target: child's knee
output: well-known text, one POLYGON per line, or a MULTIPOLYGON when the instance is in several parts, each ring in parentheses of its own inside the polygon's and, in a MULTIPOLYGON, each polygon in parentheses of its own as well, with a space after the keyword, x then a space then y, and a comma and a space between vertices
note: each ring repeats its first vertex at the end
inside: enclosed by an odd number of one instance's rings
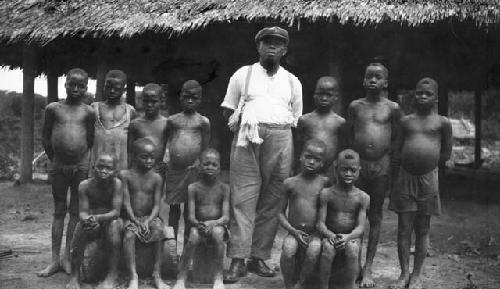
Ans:
POLYGON ((190 245, 198 245, 200 241, 200 235, 197 228, 193 227, 190 230, 189 238, 188 241, 190 245))
POLYGON ((359 252, 360 246, 358 242, 357 242, 350 241, 346 243, 345 252, 346 256, 351 257, 349 258, 354 258, 357 260, 359 252))
POLYGON ((110 242, 113 244, 119 244, 121 241, 121 233, 123 225, 123 223, 121 219, 117 219, 110 222, 108 229, 108 233, 110 242))
POLYGON ((298 249, 298 245, 297 240, 293 237, 289 235, 283 240, 282 252, 285 256, 286 257, 291 257, 296 255, 298 249))
POLYGON ((331 244, 329 240, 325 238, 322 242, 322 248, 321 255, 324 257, 328 258, 332 258, 335 254, 335 249, 333 244, 331 244))
POLYGON ((321 251, 322 246, 321 241, 319 238, 312 238, 308 245, 308 247, 307 251, 309 254, 318 255, 321 251))
POLYGON ((226 233, 226 229, 224 227, 220 226, 217 226, 212 229, 212 237, 215 242, 220 243, 224 242, 225 237, 226 233))
POLYGON ((124 236, 123 238, 125 242, 135 241, 136 236, 135 233, 132 232, 128 230, 125 230, 124 236))

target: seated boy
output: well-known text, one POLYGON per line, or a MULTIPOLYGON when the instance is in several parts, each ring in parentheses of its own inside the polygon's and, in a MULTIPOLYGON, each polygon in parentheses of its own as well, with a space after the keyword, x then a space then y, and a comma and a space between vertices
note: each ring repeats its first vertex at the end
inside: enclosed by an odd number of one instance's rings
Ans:
POLYGON ((335 113, 332 108, 339 96, 339 86, 337 80, 333 77, 321 77, 318 81, 314 93, 314 99, 316 108, 313 112, 305 114, 298 119, 297 128, 295 132, 295 152, 300 155, 304 143, 309 140, 314 139, 319 139, 325 143, 327 149, 323 165, 321 172, 325 174, 330 180, 334 182, 333 162, 338 153, 339 149, 342 145, 339 141, 342 139, 345 128, 345 119, 335 113))
POLYGON ((366 214, 370 201, 370 197, 364 192, 355 187, 354 183, 359 176, 360 164, 360 157, 355 151, 348 149, 340 152, 336 162, 337 184, 329 188, 322 189, 320 196, 320 207, 317 225, 318 229, 324 237, 322 243, 322 251, 320 261, 320 289, 328 289, 332 263, 337 255, 342 254, 346 257, 344 266, 347 276, 342 276, 342 279, 347 280, 342 286, 336 288, 352 289, 355 285, 355 281, 358 276, 359 262, 359 246, 361 246, 361 238, 364 231, 366 220, 366 214))
POLYGON ((398 253, 401 270, 401 274, 398 280, 388 287, 395 289, 421 289, 423 286, 420 275, 427 252, 429 236, 430 219, 432 215, 439 215, 441 211, 439 193, 438 170, 439 164, 443 165, 450 158, 452 147, 452 130, 450 122, 447 118, 436 113, 434 107, 438 97, 438 83, 434 80, 427 77, 417 82, 414 105, 415 113, 403 117, 401 121, 397 157, 401 159, 401 164, 398 177, 392 194, 389 208, 398 214, 398 253), (413 271, 410 277, 409 264, 410 247, 412 231, 415 231, 415 255, 413 271))
POLYGON ((155 162, 156 152, 156 146, 149 138, 140 138, 134 142, 132 147, 133 153, 132 167, 128 170, 124 170, 120 172, 124 190, 124 205, 129 219, 125 221, 125 229, 123 245, 126 265, 130 273, 130 278, 129 289, 138 289, 138 277, 136 269, 135 256, 135 243, 136 239, 143 243, 155 243, 155 257, 153 271, 153 276, 155 287, 159 289, 164 288, 168 288, 161 279, 160 270, 163 242, 167 238, 164 224, 158 216, 161 197, 162 183, 162 177, 153 170, 155 162))
POLYGON ((80 288, 79 281, 80 265, 81 266, 86 245, 91 241, 97 238, 104 238, 111 253, 109 260, 109 270, 107 276, 100 286, 102 288, 112 288, 117 285, 116 280, 118 273, 118 263, 120 258, 122 221, 119 216, 123 198, 122 183, 118 178, 114 177, 116 165, 116 161, 113 156, 106 154, 102 154, 97 159, 94 169, 94 177, 87 180, 82 181, 79 187, 79 214, 80 220, 75 229, 71 245, 71 277, 66 289, 76 289, 80 288))
POLYGON ((184 250, 181 260, 180 269, 174 289, 184 289, 189 267, 192 261, 193 255, 197 246, 202 242, 211 242, 215 244, 216 252, 216 260, 214 260, 215 272, 213 288, 224 289, 223 278, 223 265, 225 250, 224 242, 228 239, 228 231, 226 227, 229 220, 229 189, 228 185, 221 182, 218 177, 220 172, 220 155, 215 149, 207 149, 200 155, 200 176, 199 181, 189 185, 188 190, 189 221, 191 224, 189 238, 184 250))
POLYGON ((294 177, 289 178, 284 181, 285 191, 280 200, 281 212, 279 215, 279 222, 288 232, 288 236, 284 238, 280 263, 283 274, 286 289, 292 288, 297 289, 302 288, 307 277, 315 270, 321 249, 321 242, 319 234, 316 230, 316 223, 317 219, 319 195, 324 186, 328 182, 328 178, 319 174, 319 172, 322 168, 327 152, 327 146, 320 140, 313 139, 306 142, 304 149, 300 157, 301 167, 301 173, 294 177), (305 258, 300 266, 296 262, 298 261, 296 256, 299 250, 305 250, 305 258), (285 214, 288 205, 288 218, 285 214), (296 272, 300 272, 298 277, 296 272), (295 270, 300 268, 300 271, 295 270))

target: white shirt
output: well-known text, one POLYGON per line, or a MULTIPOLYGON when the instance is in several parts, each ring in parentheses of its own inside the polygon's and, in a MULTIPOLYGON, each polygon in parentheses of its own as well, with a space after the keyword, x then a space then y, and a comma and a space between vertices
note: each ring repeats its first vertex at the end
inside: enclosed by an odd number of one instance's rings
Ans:
MULTIPOLYGON (((273 76, 269 76, 261 64, 257 62, 252 65, 252 70, 248 86, 248 97, 243 113, 250 111, 257 112, 255 116, 259 123, 272 124, 289 124, 296 127, 298 119, 302 114, 303 103, 302 102, 302 86, 298 78, 280 66, 277 71, 273 76)), ((245 84, 249 67, 245 66, 237 70, 230 79, 225 97, 221 106, 233 110, 237 109, 240 98, 245 92, 245 84)))

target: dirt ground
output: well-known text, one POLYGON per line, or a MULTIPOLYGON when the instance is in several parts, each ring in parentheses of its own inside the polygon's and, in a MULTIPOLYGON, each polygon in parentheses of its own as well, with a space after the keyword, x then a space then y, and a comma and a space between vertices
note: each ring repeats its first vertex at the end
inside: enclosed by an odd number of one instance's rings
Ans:
MULTIPOLYGON (((469 201, 443 200, 443 216, 432 219, 431 238, 431 256, 426 260, 424 278, 427 288, 460 289, 495 289, 500 287, 500 204, 480 204, 469 201), (466 277, 470 273, 471 279, 477 287, 471 287, 466 277)), ((9 183, 0 183, 0 251, 8 248, 13 250, 13 254, 7 257, 0 257, 0 288, 64 288, 68 279, 67 275, 60 273, 48 278, 38 278, 34 273, 45 267, 50 261, 50 226, 52 210, 52 198, 49 185, 43 184, 36 184, 14 187, 9 183)), ((374 266, 374 275, 378 288, 387 288, 388 283, 399 275, 396 246, 396 232, 397 218, 392 212, 386 211, 382 231, 382 236, 374 266)), ((250 274, 235 285, 227 285, 227 289, 238 288, 284 288, 280 274, 273 278, 261 278, 250 274)), ((280 231, 277 239, 270 264, 279 270, 279 253, 284 232, 280 231)), ((152 288, 148 279, 141 282, 141 288, 152 288)), ((191 284, 190 288, 210 288, 195 285, 191 284)), ((171 286, 174 280, 165 280, 171 286)), ((92 288, 92 285, 87 285, 82 288, 92 288)))

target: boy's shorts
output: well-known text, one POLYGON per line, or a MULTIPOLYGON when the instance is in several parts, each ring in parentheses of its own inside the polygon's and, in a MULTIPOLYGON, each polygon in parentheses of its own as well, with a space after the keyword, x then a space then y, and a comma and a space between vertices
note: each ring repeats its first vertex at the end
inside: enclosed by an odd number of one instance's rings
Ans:
MULTIPOLYGON (((218 227, 222 227, 224 230, 225 231, 223 241, 227 242, 230 238, 230 232, 227 226, 225 225, 221 225, 223 226, 215 226, 218 227)), ((211 236, 206 234, 202 232, 199 232, 199 235, 202 237, 203 241, 207 241, 211 239, 211 236)))
POLYGON ((402 168, 400 168, 398 177, 394 189, 391 194, 389 209, 398 213, 415 212, 425 215, 433 215, 437 216, 441 214, 441 207, 439 193, 438 168, 435 169, 425 174, 416 176, 409 173, 402 168))
POLYGON ((361 170, 360 171, 360 180, 364 183, 368 183, 379 177, 384 176, 390 176, 390 171, 391 163, 389 154, 385 154, 384 156, 377 160, 373 161, 369 161, 360 159, 361 170))
POLYGON ((169 169, 167 170, 165 180, 166 183, 165 188, 166 197, 165 201, 170 205, 175 204, 179 204, 187 202, 188 186, 196 181, 198 177, 198 169, 194 167, 189 167, 181 170, 169 169))
MULTIPOLYGON (((168 238, 168 234, 165 226, 163 222, 160 218, 156 217, 149 223, 149 233, 146 235, 142 234, 139 229, 139 226, 129 220, 126 221, 124 226, 125 230, 133 232, 141 242, 146 243, 150 243, 164 240, 168 238)), ((139 221, 142 222, 147 218, 147 216, 142 216, 144 217, 139 217, 139 221)))

